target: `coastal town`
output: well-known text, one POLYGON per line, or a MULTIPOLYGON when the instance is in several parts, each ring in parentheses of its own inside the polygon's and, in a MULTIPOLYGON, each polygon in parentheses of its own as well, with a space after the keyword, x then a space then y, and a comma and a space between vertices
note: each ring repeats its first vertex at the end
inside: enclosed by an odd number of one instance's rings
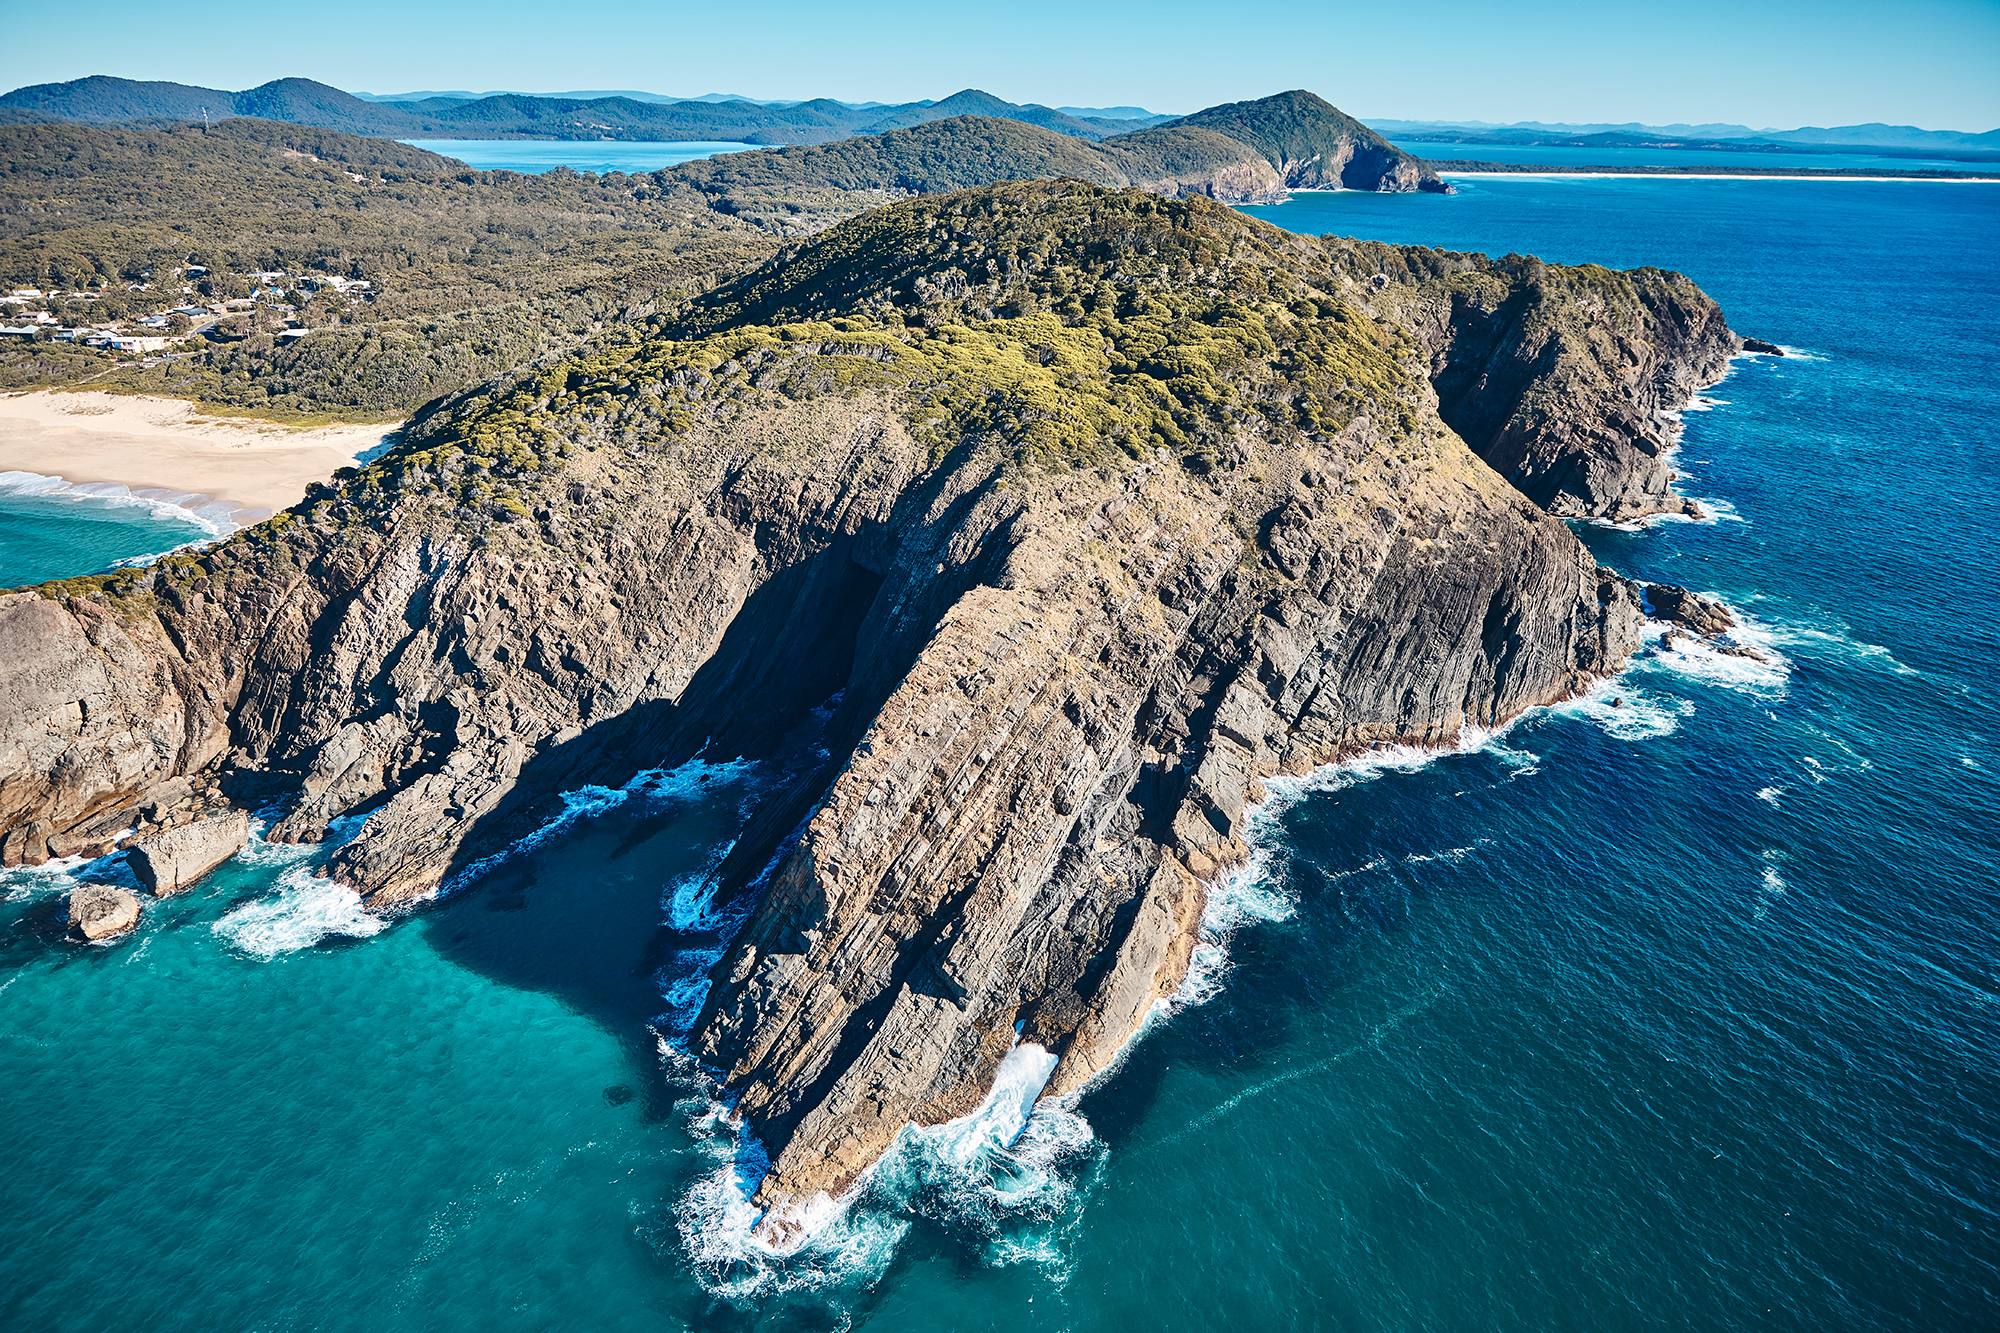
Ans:
POLYGON ((343 323, 349 303, 372 302, 375 290, 369 280, 318 272, 292 274, 278 269, 231 274, 191 263, 165 274, 148 273, 139 281, 66 290, 19 287, 0 297, 0 338, 16 343, 66 343, 110 353, 139 355, 160 360, 197 351, 204 344, 236 342, 264 334, 280 345, 297 342, 318 329, 343 323))

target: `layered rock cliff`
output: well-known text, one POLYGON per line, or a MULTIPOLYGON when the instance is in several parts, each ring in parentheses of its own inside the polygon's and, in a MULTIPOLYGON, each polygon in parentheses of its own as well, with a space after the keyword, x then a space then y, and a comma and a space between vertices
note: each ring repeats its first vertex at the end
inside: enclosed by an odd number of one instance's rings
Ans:
MULTIPOLYGON (((1543 383, 1450 377, 1477 354, 1511 365, 1482 325, 1524 289, 1562 329, 1540 356, 1558 374, 1610 307, 1578 306, 1599 280, 1474 263, 1420 280, 1382 276, 1394 255, 1290 235, 1212 204, 1056 181, 911 200, 846 223, 688 309, 438 405, 398 451, 207 553, 0 597, 0 822, 11 861, 102 848, 180 819, 189 793, 289 802, 271 837, 319 840, 339 816, 365 815, 328 870, 379 909, 427 895, 550 817, 563 790, 690 758, 767 754, 807 711, 833 698, 825 765, 765 800, 719 873, 720 895, 759 894, 690 1037, 772 1154, 761 1196, 779 1239, 797 1202, 848 1186, 907 1122, 935 1123, 975 1107, 1016 1035, 1060 1055, 1051 1087, 1072 1090, 1102 1067, 1186 970, 1206 881, 1246 854, 1244 816, 1262 781, 1388 742, 1436 745, 1573 693, 1618 666, 1638 641, 1638 590, 1593 562, 1565 525, 1478 459, 1439 412, 1510 409, 1531 450, 1550 448, 1525 410, 1543 383)), ((1571 379, 1566 420, 1649 411, 1652 378, 1571 379)), ((1684 345, 1642 346, 1644 321, 1605 332, 1657 368, 1687 355, 1684 345)))
POLYGON ((1698 505, 1675 492, 1671 455, 1681 429, 1677 414, 1701 389, 1721 379, 1743 341, 1730 331, 1717 304, 1682 274, 1650 267, 1618 272, 1593 265, 1559 266, 1515 254, 1500 258, 1348 240, 1328 240, 1329 258, 1350 285, 1345 288, 1363 308, 1406 329, 1424 348, 1441 416, 1486 462, 1536 503, 1558 515, 1624 521, 1662 513, 1699 515, 1698 505))

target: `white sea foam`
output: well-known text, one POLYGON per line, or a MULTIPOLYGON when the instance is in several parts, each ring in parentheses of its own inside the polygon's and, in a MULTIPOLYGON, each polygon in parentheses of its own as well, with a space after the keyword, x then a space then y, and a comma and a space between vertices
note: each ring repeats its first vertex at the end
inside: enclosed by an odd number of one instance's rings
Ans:
POLYGON ((331 936, 371 937, 387 925, 385 918, 366 909, 355 890, 312 874, 306 866, 293 865, 278 877, 275 893, 253 899, 232 909, 213 924, 212 930, 244 954, 266 960, 314 945, 331 936))
POLYGON ((618 789, 590 783, 558 794, 564 808, 541 826, 506 847, 461 869, 440 888, 439 897, 455 892, 517 856, 533 850, 564 834, 579 821, 609 812, 638 794, 657 800, 690 799, 720 791, 727 784, 749 774, 759 766, 753 761, 706 762, 698 756, 672 770, 652 769, 638 773, 618 789))
POLYGON ((1761 789, 1755 794, 1756 798, 1775 807, 1779 805, 1784 792, 1784 788, 1773 786, 1768 786, 1761 789))
POLYGON ((1758 657, 1746 657, 1722 651, 1716 646, 1682 632, 1670 647, 1661 646, 1665 634, 1678 628, 1670 623, 1648 620, 1642 627, 1642 639, 1651 644, 1651 652, 1634 662, 1634 670, 1656 669, 1668 671, 1714 685, 1765 698, 1782 697, 1786 691, 1790 662, 1777 647, 1778 633, 1732 608, 1737 623, 1723 642, 1756 652, 1758 657))
POLYGON ((1486 845, 1490 840, 1482 838, 1465 847, 1453 848, 1431 853, 1412 853, 1404 856, 1405 864, 1423 864, 1441 861, 1446 861, 1456 864, 1482 846, 1486 845))
POLYGON ((39 866, 19 866, 0 869, 0 901, 23 901, 56 893, 67 893, 79 883, 74 873, 88 863, 82 857, 72 857, 51 860, 39 866))
POLYGON ((95 508, 144 509, 148 517, 161 521, 177 520, 200 529, 204 536, 155 553, 115 560, 111 568, 142 567, 176 552, 200 548, 238 529, 239 506, 204 494, 156 488, 132 489, 117 483, 71 483, 64 478, 23 471, 0 471, 0 494, 60 499, 95 508))
POLYGON ((1767 918, 1774 902, 1785 894, 1788 886, 1772 862, 1784 860, 1783 854, 1773 849, 1766 849, 1762 855, 1765 862, 1761 874, 1753 912, 1753 918, 1760 921, 1767 918))
MULTIPOLYGON (((730 1122, 722 1104, 708 1100, 694 1113, 698 1128, 708 1128, 715 1167, 690 1191, 679 1212, 679 1236, 711 1291, 731 1301, 752 1301, 793 1289, 864 1288, 885 1272, 915 1213, 986 1228, 988 1263, 1036 1262, 1061 1275, 1067 1262, 1061 1218, 1084 1186, 1076 1164, 1101 1147, 1075 1107, 1082 1094, 1112 1076, 1153 1025, 1221 993, 1230 969, 1230 941, 1245 926, 1282 922, 1297 911, 1297 899, 1274 864, 1275 826, 1290 806, 1314 793, 1342 790, 1395 773, 1412 773, 1453 754, 1490 753, 1519 777, 1538 771, 1539 755, 1504 743, 1513 722, 1492 730, 1467 726, 1455 746, 1386 746, 1301 775, 1266 779, 1266 798, 1247 812, 1248 860, 1209 885, 1195 949, 1180 987, 1156 1003, 1116 1057, 1085 1088, 1061 1099, 1039 1098, 1056 1058, 1034 1047, 1020 1046, 1010 1053, 979 1111, 935 1129, 905 1128, 888 1152, 841 1199, 819 1198, 790 1213, 792 1245, 781 1249, 757 1234, 764 1215, 750 1200, 770 1164, 760 1145, 730 1122), (1042 1219, 1037 1228, 1008 1228, 997 1221, 1009 1211, 1042 1219)), ((1652 699, 1628 684, 1614 681, 1565 707, 1629 740, 1667 733, 1693 705, 1652 699)), ((659 978, 671 1012, 666 1028, 684 1032, 707 992, 706 971, 720 954, 705 953, 659 978)), ((666 893, 669 914, 695 922, 707 911, 698 882, 682 882, 666 893)), ((1410 862, 1459 861, 1476 850, 1477 844, 1406 857, 1410 862)), ((1368 1044, 1438 998, 1432 993, 1390 1016, 1368 1044)), ((692 1065, 664 1036, 662 1054, 692 1065)))
POLYGON ((1039 1098, 1058 1058, 1035 1044, 1020 1043, 1002 1059, 990 1092, 975 1112, 935 1127, 906 1126, 878 1162, 839 1199, 820 1195, 786 1212, 787 1236, 774 1241, 766 1215, 751 1199, 770 1162, 754 1138, 731 1127, 716 1103, 696 1110, 694 1129, 705 1130, 718 1165, 691 1189, 679 1214, 681 1239, 709 1291, 732 1301, 751 1301, 787 1291, 866 1288, 883 1274, 916 1214, 985 1236, 988 1261, 1062 1263, 1062 1248, 1045 1229, 1074 1197, 1075 1181, 1061 1169, 1068 1158, 1092 1144, 1090 1126, 1072 1111, 1039 1098), (1024 1235, 1016 1222, 1036 1223, 1024 1235))
POLYGON ((1614 738, 1626 741, 1651 740, 1671 734, 1678 728, 1680 719, 1693 714, 1696 706, 1689 700, 1654 697, 1624 681, 1614 680, 1600 683, 1583 695, 1552 707, 1552 714, 1584 718, 1614 738))
POLYGON ((1771 641, 1791 647, 1803 654, 1837 657, 1864 665, 1884 667, 1896 674, 1910 676, 1922 675, 1921 671, 1900 661, 1889 648, 1854 638, 1843 629, 1825 629, 1789 626, 1771 626, 1765 632, 1771 641))

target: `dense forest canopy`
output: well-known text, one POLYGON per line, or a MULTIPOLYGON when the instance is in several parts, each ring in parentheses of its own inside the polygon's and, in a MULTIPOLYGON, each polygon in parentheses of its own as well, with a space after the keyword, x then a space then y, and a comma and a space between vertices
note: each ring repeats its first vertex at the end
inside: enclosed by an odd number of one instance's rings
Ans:
POLYGON ((320 329, 294 346, 278 346, 269 328, 158 367, 109 370, 102 354, 45 346, 0 351, 0 387, 43 387, 101 375, 102 383, 281 414, 403 415, 439 394, 569 345, 624 313, 678 302, 744 270, 775 247, 757 228, 710 207, 702 193, 660 177, 486 172, 394 142, 238 118, 205 132, 200 126, 155 129, 38 125, 0 127, 0 286, 100 292, 91 312, 106 317, 181 304, 180 282, 160 282, 138 293, 131 286, 190 263, 218 272, 225 297, 232 275, 268 270, 369 281, 366 300, 316 291, 301 311, 301 323, 320 329))

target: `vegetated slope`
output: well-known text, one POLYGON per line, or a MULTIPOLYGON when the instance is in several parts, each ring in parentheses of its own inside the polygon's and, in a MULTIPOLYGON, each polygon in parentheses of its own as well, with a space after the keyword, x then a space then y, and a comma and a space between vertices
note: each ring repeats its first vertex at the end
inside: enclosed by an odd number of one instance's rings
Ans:
POLYGON ((1107 122, 1077 118, 1044 106, 1012 104, 981 90, 967 89, 936 102, 889 110, 868 124, 866 133, 876 134, 925 122, 963 116, 978 116, 1018 120, 1066 135, 1094 140, 1105 136, 1107 122))
MULTIPOLYGON (((565 361, 516 372, 437 406, 396 451, 212 551, 0 598, 0 859, 13 864, 142 840, 209 803, 289 802, 271 837, 319 839, 342 814, 367 814, 329 868, 379 908, 421 897, 542 823, 571 788, 690 758, 769 753, 810 708, 838 697, 824 736, 829 758, 766 797, 715 876, 718 908, 750 915, 719 961, 690 1041, 771 1151, 766 1235, 795 1236, 802 1202, 850 1183, 909 1120, 933 1124, 977 1105, 1017 1032, 1060 1056, 1051 1087, 1068 1091, 1100 1069, 1186 969, 1208 879, 1245 855, 1243 811, 1262 781, 1380 742, 1438 744, 1573 692, 1618 665, 1637 640, 1638 595, 1445 428, 1428 376, 1470 362, 1496 311, 1549 308, 1528 374, 1645 334, 1599 321, 1625 299, 1594 274, 1572 280, 1435 252, 1366 251, 1288 234, 1205 200, 1040 181, 907 200, 848 221, 672 316, 620 326, 565 361), (1475 326, 1416 337, 1408 323, 1429 300, 1475 326)), ((1486 405, 1486 376, 1453 387, 1455 410, 1506 416, 1513 390, 1486 405)), ((1634 401, 1632 381, 1610 373, 1593 385, 1607 411, 1634 401)))
POLYGON ((1279 171, 1285 187, 1311 189, 1363 189, 1387 192, 1419 190, 1444 193, 1448 188, 1424 163, 1399 149, 1367 127, 1309 91, 1297 90, 1262 99, 1213 107, 1161 127, 1121 137, 1121 143, 1145 139, 1179 126, 1210 130, 1252 146, 1279 171))
POLYGON ((789 231, 809 231, 886 198, 1018 180, 1064 176, 1110 186, 1135 185, 1173 198, 1198 194, 1232 203, 1282 201, 1288 188, 1350 188, 1382 191, 1449 190, 1433 171, 1310 93, 1288 93, 1254 102, 1225 105, 1167 125, 1112 137, 1094 145, 1022 122, 985 116, 958 116, 830 144, 690 163, 671 174, 708 194, 723 210, 789 231))
POLYGON ((277 346, 268 317, 243 318, 245 337, 154 368, 116 368, 116 357, 62 346, 0 347, 0 387, 53 387, 79 380, 282 414, 401 415, 438 396, 570 344, 621 313, 684 299, 762 259, 773 245, 748 225, 717 214, 696 191, 655 178, 471 171, 458 162, 392 141, 239 118, 214 127, 0 126, 0 285, 90 291, 98 300, 57 305, 67 318, 100 319, 183 303, 178 277, 143 293, 128 287, 188 263, 207 266, 219 295, 245 295, 230 275, 258 270, 364 279, 374 284, 368 299, 315 292, 301 313, 315 332, 291 346, 277 346))

